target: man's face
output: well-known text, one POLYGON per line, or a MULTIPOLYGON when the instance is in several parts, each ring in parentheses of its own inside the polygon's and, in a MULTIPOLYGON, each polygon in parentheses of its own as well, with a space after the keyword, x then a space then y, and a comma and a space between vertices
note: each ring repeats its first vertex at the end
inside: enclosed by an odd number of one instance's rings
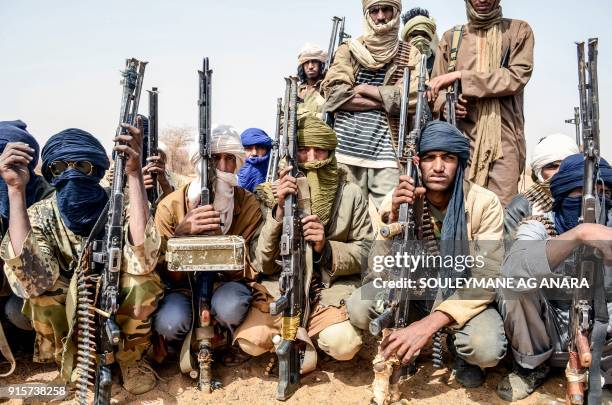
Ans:
POLYGON ((327 150, 315 147, 299 147, 298 150, 298 162, 302 164, 315 161, 323 161, 329 157, 329 151, 327 150))
POLYGON ((388 5, 374 5, 368 9, 368 13, 376 25, 382 25, 386 24, 392 20, 393 16, 393 7, 388 5))
POLYGON ((319 61, 315 60, 309 60, 303 64, 303 68, 307 79, 310 80, 315 80, 319 78, 321 65, 319 61))
POLYGON ((246 158, 255 157, 264 157, 267 153, 267 149, 259 145, 253 145, 244 148, 246 156, 246 158))
POLYGON ((216 169, 224 172, 231 173, 235 173, 236 168, 237 166, 236 159, 235 155, 231 154, 223 153, 213 154, 212 156, 216 169))
POLYGON ((548 164, 543 167, 541 172, 543 180, 545 181, 549 179, 555 174, 558 172, 560 165, 561 161, 559 160, 548 164))
POLYGON ((470 0, 471 3, 476 12, 480 14, 485 14, 490 12, 494 6, 495 0, 470 0))
POLYGON ((457 156, 443 151, 430 151, 420 158, 420 168, 422 172, 424 182, 427 188, 428 189, 434 191, 443 191, 449 189, 454 182, 459 161, 457 156))

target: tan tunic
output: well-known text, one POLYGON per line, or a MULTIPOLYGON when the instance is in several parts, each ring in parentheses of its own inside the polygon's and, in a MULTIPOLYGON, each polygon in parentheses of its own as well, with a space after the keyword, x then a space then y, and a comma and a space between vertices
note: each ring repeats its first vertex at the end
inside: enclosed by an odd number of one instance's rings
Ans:
MULTIPOLYGON (((462 72, 461 92, 469 101, 467 118, 456 121, 458 126, 470 139, 473 152, 476 136, 478 113, 475 102, 480 98, 494 97, 499 98, 501 109, 502 143, 503 158, 495 161, 491 167, 488 188, 499 196, 500 200, 505 207, 518 192, 518 183, 525 164, 525 139, 524 132, 523 95, 524 89, 531 77, 533 66, 534 35, 530 27, 526 22, 520 20, 502 19, 502 55, 508 55, 506 64, 490 73, 477 73, 477 35, 468 23, 465 27, 460 47, 458 52, 456 70, 462 72)), ((439 44, 432 77, 447 74, 452 30, 448 30, 443 36, 439 44)), ((444 107, 447 92, 441 92, 435 104, 435 110, 440 112, 444 107)))

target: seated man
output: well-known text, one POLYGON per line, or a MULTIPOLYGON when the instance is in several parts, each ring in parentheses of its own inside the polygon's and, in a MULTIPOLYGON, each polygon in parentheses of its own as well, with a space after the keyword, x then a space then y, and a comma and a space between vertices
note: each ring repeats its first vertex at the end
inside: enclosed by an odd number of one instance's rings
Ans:
POLYGON ((568 156, 579 152, 575 140, 563 134, 554 134, 543 138, 539 142, 534 148, 531 161, 532 177, 534 184, 526 191, 514 197, 505 210, 504 225, 504 239, 508 250, 515 238, 516 230, 523 219, 533 215, 541 215, 551 210, 553 202, 550 190, 550 180, 557 171, 562 160, 568 156))
MULTIPOLYGON (((262 221, 262 217, 258 202, 254 195, 237 186, 236 173, 244 163, 244 153, 238 134, 232 127, 222 125, 213 129, 211 150, 215 172, 211 173, 214 183, 212 188, 213 204, 199 207, 201 187, 199 178, 173 192, 158 205, 155 221, 164 241, 174 236, 203 235, 216 235, 220 234, 242 236, 247 244, 247 251, 262 221)), ((238 272, 219 272, 216 279, 222 283, 215 289, 211 302, 211 312, 217 322, 233 333, 245 317, 252 300, 258 301, 258 286, 254 283, 256 272, 248 255, 245 270, 238 272)), ((192 304, 192 293, 185 272, 165 272, 165 279, 167 290, 154 319, 154 328, 167 344, 174 345, 182 343, 192 328, 193 323, 192 304)), ((199 174, 200 156, 197 152, 192 159, 193 166, 199 174)))
MULTIPOLYGON (((23 312, 32 320, 36 334, 34 362, 55 362, 62 365, 62 378, 67 381, 71 377, 73 360, 70 356, 75 352, 69 330, 74 318, 66 309, 75 307, 68 289, 72 279, 77 276, 80 256, 88 247, 86 243, 95 223, 104 211, 109 196, 99 183, 109 165, 106 151, 94 136, 79 129, 67 129, 51 137, 42 150, 42 175, 57 189, 54 196, 33 205, 26 211, 26 188, 30 175, 26 168, 35 151, 26 145, 15 145, 4 159, 12 165, 0 165, 0 174, 8 186, 9 204, 11 213, 8 231, 0 247, 0 255, 5 262, 4 270, 14 293, 25 300, 23 312)), ((120 303, 117 320, 122 332, 122 339, 115 357, 119 364, 125 389, 134 394, 140 394, 155 388, 156 380, 142 356, 150 344, 150 318, 162 293, 160 281, 154 270, 159 249, 160 239, 148 212, 140 159, 141 131, 128 125, 129 135, 119 135, 115 140, 126 143, 115 146, 114 151, 125 153, 127 157, 125 169, 131 203, 127 209, 127 219, 120 282, 120 303)), ((102 235, 90 235, 98 238, 102 235)))
MULTIPOLYGON (((550 187, 554 201, 552 209, 540 216, 524 221, 517 230, 516 239, 503 264, 502 273, 504 277, 533 277, 539 279, 560 275, 577 277, 575 248, 582 243, 600 249, 608 263, 612 258, 612 201, 609 194, 612 189, 612 169, 604 159, 600 161, 601 177, 605 185, 606 204, 603 208, 608 214, 607 226, 595 224, 578 224, 582 206, 582 189, 584 182, 584 157, 580 153, 565 158, 551 181, 550 187)), ((515 363, 513 371, 500 382, 497 388, 498 396, 507 401, 516 401, 527 397, 545 381, 551 366, 565 368, 567 361, 569 311, 571 307, 571 292, 532 288, 519 290, 505 290, 500 298, 500 307, 515 363)), ((602 360, 602 370, 606 384, 612 384, 611 334, 608 326, 608 340, 602 360)), ((606 295, 610 297, 610 269, 608 265, 605 272, 606 295)), ((609 313, 612 308, 608 303, 609 313)))
MULTIPOLYGON (((10 160, 13 153, 13 148, 19 148, 25 144, 33 150, 27 153, 31 158, 27 166, 29 178, 25 191, 27 208, 39 201, 49 197, 55 190, 45 181, 43 177, 35 174, 34 170, 38 162, 40 149, 36 139, 27 131, 24 121, 0 121, 0 165, 7 167, 12 164, 10 160)), ((23 300, 12 293, 3 272, 0 276, 0 294, 6 319, 20 330, 33 331, 32 322, 22 314, 23 300)), ((9 223, 9 205, 8 188, 4 180, 0 177, 0 236, 3 237, 6 233, 9 223)), ((10 351, 9 341, 0 342, 0 350, 14 368, 16 363, 10 351)), ((5 335, 12 341, 22 336, 18 334, 11 336, 10 328, 5 335)))
MULTIPOLYGON (((310 315, 305 326, 308 336, 317 342, 319 348, 338 361, 350 360, 360 349, 362 342, 360 335, 349 322, 344 301, 358 282, 358 275, 365 264, 373 235, 365 201, 358 187, 346 181, 346 173, 338 169, 334 151, 338 142, 333 130, 318 118, 307 116, 298 120, 298 164, 308 182, 303 187, 310 190, 311 212, 302 218, 303 239, 312 247, 312 260, 305 263, 305 271, 312 276, 312 282, 309 286, 310 315)), ((298 194, 298 180, 290 175, 288 166, 281 172, 275 207, 269 211, 259 238, 257 254, 258 270, 267 275, 277 275, 281 269, 277 262, 280 258, 279 246, 282 230, 285 198, 290 194, 298 194)), ((267 310, 252 307, 247 318, 236 334, 236 338, 243 350, 252 355, 257 356, 273 350, 273 338, 280 333, 280 316, 272 317, 267 310)), ((270 284, 270 291, 278 290, 278 281, 270 284)), ((307 195, 300 193, 300 199, 307 199, 307 195)), ((303 257, 309 257, 307 247, 303 257)))
MULTIPOLYGON (((465 168, 469 159, 469 141, 453 126, 445 122, 432 121, 422 131, 419 148, 420 168, 424 188, 415 189, 413 179, 402 174, 398 187, 386 198, 381 208, 381 218, 388 224, 397 223, 400 205, 417 203, 423 206, 423 220, 416 234, 423 233, 424 226, 433 226, 430 238, 440 241, 478 241, 482 244, 493 245, 489 253, 483 253, 485 265, 479 272, 489 277, 498 276, 502 253, 501 248, 503 209, 495 194, 464 179, 465 168)), ((457 290, 444 300, 437 300, 432 309, 425 301, 410 302, 411 319, 419 319, 408 326, 394 331, 381 344, 385 360, 394 355, 405 364, 410 363, 420 350, 426 346, 438 330, 446 327, 450 334, 451 351, 456 352, 455 365, 457 382, 468 388, 479 387, 485 380, 483 368, 493 367, 505 356, 506 342, 501 318, 494 306, 495 291, 488 289, 469 291, 457 290)), ((367 330, 370 322, 380 314, 370 274, 364 278, 365 285, 359 290, 355 291, 347 303, 351 322, 361 329, 367 330)), ((386 245, 379 242, 375 245, 382 251, 386 245)), ((479 276, 472 268, 472 277, 479 276)))
POLYGON ((246 156, 245 164, 240 169, 238 173, 238 185, 254 194, 256 187, 260 184, 265 182, 270 158, 270 153, 272 146, 272 140, 263 130, 256 128, 249 128, 240 135, 242 145, 244 148, 246 156))

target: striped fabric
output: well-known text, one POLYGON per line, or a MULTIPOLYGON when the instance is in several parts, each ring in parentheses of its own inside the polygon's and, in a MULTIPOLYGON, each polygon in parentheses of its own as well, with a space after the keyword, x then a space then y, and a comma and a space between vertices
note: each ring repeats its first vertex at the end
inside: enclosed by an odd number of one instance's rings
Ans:
MULTIPOLYGON (((337 111, 335 118, 335 124, 334 128, 337 134, 339 143, 336 150, 337 160, 342 163, 364 167, 374 168, 397 167, 395 152, 391 144, 391 134, 385 112, 381 110, 372 110, 364 112, 337 111)), ((368 84, 380 87, 384 81, 386 69, 376 71, 360 70, 356 78, 356 84, 368 84)))

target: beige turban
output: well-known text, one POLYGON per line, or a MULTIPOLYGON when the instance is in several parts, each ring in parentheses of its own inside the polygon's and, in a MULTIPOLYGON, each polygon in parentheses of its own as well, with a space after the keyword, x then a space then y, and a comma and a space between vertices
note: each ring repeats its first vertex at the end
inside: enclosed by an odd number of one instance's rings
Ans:
POLYGON ((349 41, 349 48, 351 53, 360 64, 370 70, 379 70, 392 60, 395 56, 399 48, 399 39, 400 17, 402 8, 400 0, 362 0, 364 17, 364 35, 360 38, 349 41), (377 26, 369 14, 369 9, 374 6, 390 6, 394 8, 394 14, 392 19, 386 24, 377 26))
POLYGON ((326 62, 328 54, 320 46, 315 44, 307 43, 301 49, 298 55, 298 63, 301 65, 311 60, 316 60, 322 63, 326 62))
POLYGON ((401 33, 401 37, 404 41, 408 41, 408 37, 412 32, 417 31, 421 31, 425 33, 429 36, 429 41, 433 40, 436 35, 436 24, 433 18, 429 18, 423 15, 419 15, 414 17, 407 21, 403 28, 401 33))
MULTIPOLYGON (((239 133, 232 127, 228 125, 219 125, 212 128, 211 143, 211 154, 217 154, 222 153, 233 154, 236 158, 236 174, 244 163, 245 157, 245 153, 241 143, 239 133)), ((193 145, 191 162, 196 171, 199 172, 199 167, 200 159, 198 142, 196 141, 193 145)))

